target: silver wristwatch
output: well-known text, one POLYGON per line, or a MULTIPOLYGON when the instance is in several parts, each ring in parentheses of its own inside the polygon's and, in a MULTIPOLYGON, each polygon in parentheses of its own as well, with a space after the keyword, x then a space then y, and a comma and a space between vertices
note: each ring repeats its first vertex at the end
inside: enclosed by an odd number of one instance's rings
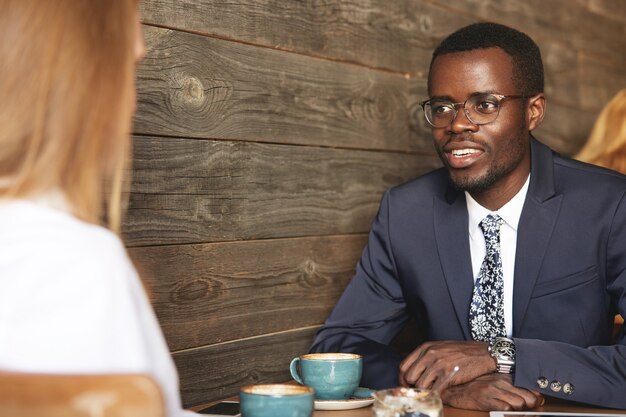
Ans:
POLYGON ((496 361, 496 372, 506 374, 510 374, 514 371, 515 363, 515 344, 513 340, 505 337, 496 337, 490 345, 488 349, 490 354, 496 361))

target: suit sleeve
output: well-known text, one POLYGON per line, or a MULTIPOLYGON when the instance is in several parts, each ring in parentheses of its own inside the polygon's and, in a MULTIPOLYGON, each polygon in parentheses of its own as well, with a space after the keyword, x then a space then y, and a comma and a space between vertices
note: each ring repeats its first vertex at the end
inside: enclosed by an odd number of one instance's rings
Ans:
MULTIPOLYGON (((523 339, 516 339, 516 362, 515 385, 538 391, 550 396, 607 407, 626 409, 626 334, 623 329, 614 345, 581 347, 558 342, 523 339), (545 378, 548 387, 540 388, 538 381, 545 378)), ((626 316, 626 203, 623 196, 613 218, 607 243, 607 257, 606 261, 607 281, 606 292, 622 316, 626 316)))
POLYGON ((368 243, 357 265, 356 273, 322 328, 318 331, 310 352, 348 352, 361 354, 364 360, 362 385, 370 388, 377 389, 392 387, 398 385, 398 369, 401 357, 388 346, 392 339, 400 330, 408 317, 402 292, 398 279, 389 236, 389 190, 384 195, 377 215, 370 231, 368 243))

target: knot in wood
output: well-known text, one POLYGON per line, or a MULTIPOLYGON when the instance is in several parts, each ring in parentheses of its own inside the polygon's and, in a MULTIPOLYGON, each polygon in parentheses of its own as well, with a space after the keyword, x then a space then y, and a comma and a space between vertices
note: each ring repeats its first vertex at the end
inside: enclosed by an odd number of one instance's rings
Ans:
POLYGON ((184 97, 189 103, 197 105, 204 103, 204 88, 201 82, 198 78, 194 77, 186 77, 183 81, 183 93, 184 97))
POLYGON ((304 270, 307 275, 311 275, 315 274, 316 270, 316 266, 315 262, 311 260, 307 260, 304 265, 304 270))
POLYGON ((432 28, 432 19, 430 16, 426 15, 421 15, 419 19, 419 27, 421 32, 425 34, 427 34, 431 32, 432 28))
POLYGON ((176 303, 184 303, 195 302, 198 300, 209 298, 213 298, 223 290, 223 286, 219 281, 211 279, 197 279, 179 285, 173 293, 174 301, 176 303))

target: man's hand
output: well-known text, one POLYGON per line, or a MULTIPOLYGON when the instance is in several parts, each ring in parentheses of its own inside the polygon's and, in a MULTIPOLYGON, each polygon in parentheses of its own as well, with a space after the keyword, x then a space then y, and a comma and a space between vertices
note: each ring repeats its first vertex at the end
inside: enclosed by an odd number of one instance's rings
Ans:
POLYGON ((438 341, 424 343, 405 358, 400 365, 399 382, 402 386, 414 386, 427 389, 442 390, 449 386, 463 384, 483 375, 493 373, 496 368, 495 360, 489 355, 487 343, 470 341, 438 341), (452 379, 448 378, 455 366, 459 366, 460 369, 452 379))
POLYGON ((457 408, 487 411, 492 411, 500 410, 504 411, 532 409, 543 405, 545 401, 543 397, 540 393, 531 391, 513 386, 511 376, 507 374, 491 374, 482 376, 462 385, 452 386, 441 393, 442 400, 444 404, 457 408))

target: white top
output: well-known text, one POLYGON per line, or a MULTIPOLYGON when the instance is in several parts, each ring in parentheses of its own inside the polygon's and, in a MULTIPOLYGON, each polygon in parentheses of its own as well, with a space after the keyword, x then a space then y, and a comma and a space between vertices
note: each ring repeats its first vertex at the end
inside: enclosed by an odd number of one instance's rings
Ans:
POLYGON ((482 206, 472 198, 469 193, 465 191, 467 208, 469 217, 469 236, 471 257, 474 280, 478 278, 481 265, 486 253, 486 245, 484 236, 479 226, 480 222, 489 214, 498 214, 504 221, 500 231, 500 240, 504 285, 504 304, 505 326, 508 338, 512 336, 513 328, 513 288, 518 225, 528 189, 530 178, 530 174, 524 185, 513 198, 497 211, 493 212, 482 206))
POLYGON ((157 320, 137 273, 130 260, 120 239, 107 229, 81 221, 59 208, 63 207, 62 198, 43 201, 0 200, 0 368, 9 371, 49 373, 144 373, 152 375, 159 383, 165 398, 168 416, 197 415, 181 409, 177 372, 157 320))

